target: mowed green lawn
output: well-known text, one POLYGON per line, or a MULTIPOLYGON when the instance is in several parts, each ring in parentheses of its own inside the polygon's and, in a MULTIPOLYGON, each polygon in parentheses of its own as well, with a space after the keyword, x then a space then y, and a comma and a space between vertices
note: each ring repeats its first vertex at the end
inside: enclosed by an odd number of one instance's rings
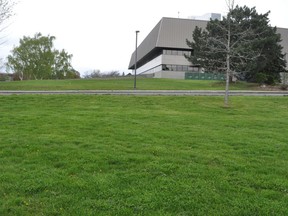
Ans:
MULTIPOLYGON (((118 77, 120 78, 98 79, 90 79, 68 80, 34 80, 26 81, 4 82, 0 82, 0 90, 134 90, 134 77, 126 78, 118 77)), ((138 90, 225 90, 225 82, 221 81, 186 80, 164 79, 144 78, 138 77, 136 81, 136 86, 138 90)), ((257 88, 257 84, 248 83, 244 82, 237 82, 236 84, 232 83, 230 87, 232 91, 233 90, 249 90, 257 88)))
POLYGON ((0 97, 0 215, 151 215, 288 215, 288 97, 231 97, 231 108, 223 108, 223 97, 118 96, 72 95, 13 95, 0 97))

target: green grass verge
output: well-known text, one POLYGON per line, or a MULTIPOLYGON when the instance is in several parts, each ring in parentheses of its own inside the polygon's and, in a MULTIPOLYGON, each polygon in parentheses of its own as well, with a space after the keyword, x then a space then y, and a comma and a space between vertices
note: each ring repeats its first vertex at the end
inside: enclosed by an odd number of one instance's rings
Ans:
MULTIPOLYGON (((26 81, 4 82, 0 82, 0 90, 132 90, 134 87, 134 82, 133 78, 115 78, 111 79, 91 79, 69 80, 36 80, 26 81)), ((164 79, 141 78, 137 78, 136 87, 140 90, 207 90, 225 90, 225 82, 213 81, 186 80, 164 79)), ((231 83, 231 90, 247 90, 256 88, 258 85, 244 82, 239 82, 235 84, 231 83)))
POLYGON ((288 97, 231 97, 231 108, 223 108, 223 97, 170 97, 158 96, 152 97, 120 96, 56 95, 29 95, 17 96, 0 96, 0 215, 152 215, 288 215, 288 145, 287 141, 288 127, 288 97))

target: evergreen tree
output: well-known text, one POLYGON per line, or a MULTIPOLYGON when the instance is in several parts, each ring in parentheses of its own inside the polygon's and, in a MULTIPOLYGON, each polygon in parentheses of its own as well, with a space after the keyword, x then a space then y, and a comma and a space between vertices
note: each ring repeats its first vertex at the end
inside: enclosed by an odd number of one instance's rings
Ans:
POLYGON ((280 36, 276 32, 276 28, 272 28, 269 24, 268 13, 262 14, 258 14, 255 8, 250 9, 246 6, 242 7, 238 6, 234 7, 234 0, 228 0, 227 3, 229 11, 227 15, 222 21, 218 20, 210 20, 207 25, 206 30, 196 27, 193 33, 193 41, 187 41, 188 46, 193 49, 192 56, 186 56, 189 61, 194 65, 200 66, 207 70, 221 72, 226 72, 226 85, 225 104, 228 105, 229 80, 232 75, 237 72, 245 72, 247 81, 256 81, 256 78, 261 74, 263 82, 270 83, 279 81, 279 73, 285 71, 286 62, 282 53, 282 48, 280 44, 280 36))
POLYGON ((242 7, 236 6, 228 16, 230 15, 230 22, 227 16, 222 21, 216 20, 212 20, 207 24, 207 28, 204 30, 198 27, 196 27, 193 33, 193 41, 187 41, 187 43, 193 50, 193 55, 187 58, 192 62, 193 65, 199 65, 203 67, 207 70, 218 71, 224 71, 227 67, 226 56, 228 49, 228 34, 227 34, 229 22, 231 27, 230 44, 230 60, 231 71, 247 73, 245 77, 247 81, 258 82, 264 82, 269 84, 274 83, 279 81, 280 77, 279 73, 286 71, 286 62, 284 54, 282 52, 283 47, 280 45, 281 39, 280 34, 277 34, 277 28, 269 26, 269 12, 262 14, 258 14, 255 8, 242 7))

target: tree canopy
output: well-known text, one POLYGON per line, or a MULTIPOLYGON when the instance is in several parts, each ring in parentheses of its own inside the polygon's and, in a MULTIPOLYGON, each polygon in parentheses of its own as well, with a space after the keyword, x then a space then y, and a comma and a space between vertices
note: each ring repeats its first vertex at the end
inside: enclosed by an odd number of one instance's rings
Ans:
POLYGON ((193 33, 193 41, 186 41, 193 51, 193 55, 187 58, 194 65, 201 66, 207 70, 218 71, 226 71, 230 77, 233 72, 244 72, 245 76, 244 78, 248 81, 264 82, 269 84, 280 81, 280 72, 286 71, 286 61, 280 44, 281 40, 281 35, 276 33, 276 28, 269 25, 269 12, 262 14, 258 14, 255 8, 241 7, 237 6, 233 7, 234 0, 229 5, 229 14, 221 20, 212 20, 208 22, 206 30, 196 27, 193 33))
POLYGON ((60 51, 53 48, 53 43, 56 38, 53 36, 44 36, 40 33, 36 33, 33 38, 24 36, 20 41, 19 46, 14 48, 11 52, 12 54, 8 56, 7 66, 12 69, 18 79, 22 80, 39 79, 65 79, 80 78, 80 73, 74 70, 71 64, 72 55, 67 53, 64 49, 60 51))

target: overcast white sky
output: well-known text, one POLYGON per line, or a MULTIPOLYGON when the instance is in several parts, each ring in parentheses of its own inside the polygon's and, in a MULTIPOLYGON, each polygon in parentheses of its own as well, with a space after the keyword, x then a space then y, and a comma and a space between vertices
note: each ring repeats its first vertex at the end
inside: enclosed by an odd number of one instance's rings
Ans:
MULTIPOLYGON (((186 18, 189 16, 199 16, 208 13, 218 13, 225 14, 227 9, 225 0, 115 0, 19 0, 14 10, 16 14, 11 20, 12 23, 5 33, 8 40, 6 44, 0 47, 0 57, 5 58, 13 47, 18 45, 19 39, 25 36, 34 36, 35 32, 40 32, 45 35, 51 35, 56 36, 55 47, 58 49, 65 49, 69 54, 73 54, 72 64, 74 68, 83 74, 86 71, 97 69, 101 70, 102 72, 116 70, 128 72, 127 68, 130 60, 130 57, 135 48, 135 30, 139 30, 138 40, 139 44, 159 21, 163 17, 178 17, 178 11, 180 18, 186 18)), ((261 0, 235 0, 235 3, 241 6, 246 5, 250 7, 256 6, 257 13, 265 13, 270 10, 270 24, 274 26, 288 28, 288 0, 282 0, 265 1, 261 0)))

